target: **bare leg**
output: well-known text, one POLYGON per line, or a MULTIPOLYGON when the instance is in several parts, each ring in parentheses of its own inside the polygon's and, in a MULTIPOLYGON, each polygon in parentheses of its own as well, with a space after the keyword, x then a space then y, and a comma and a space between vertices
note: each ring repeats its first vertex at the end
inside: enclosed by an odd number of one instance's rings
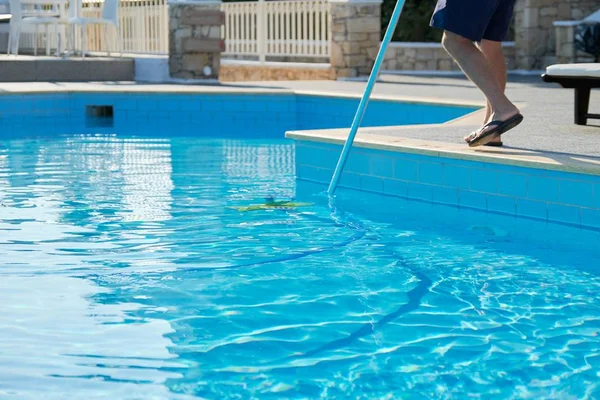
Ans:
MULTIPOLYGON (((495 77, 503 92, 505 91, 507 80, 507 68, 501 42, 491 41, 485 39, 480 42, 478 47, 482 51, 489 63, 495 77)), ((490 117, 492 112, 491 107, 488 100, 486 107, 486 111, 484 120, 484 124, 491 121, 490 117)), ((492 139, 492 142, 500 143, 501 139, 499 137, 492 139)))
POLYGON ((517 114, 519 111, 515 105, 505 96, 503 88, 497 80, 495 73, 492 69, 488 60, 472 41, 458 35, 445 31, 443 38, 442 43, 447 52, 453 57, 466 75, 484 94, 490 106, 491 112, 489 119, 494 120, 505 120, 517 114))

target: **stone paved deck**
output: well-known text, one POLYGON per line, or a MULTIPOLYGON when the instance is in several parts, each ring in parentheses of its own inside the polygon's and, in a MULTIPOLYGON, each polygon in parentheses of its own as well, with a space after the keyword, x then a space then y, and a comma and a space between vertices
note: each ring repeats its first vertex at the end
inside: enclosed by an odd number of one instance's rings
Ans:
MULTIPOLYGON (((574 124, 573 108, 574 94, 572 89, 563 89, 557 85, 544 83, 539 76, 510 76, 506 92, 512 100, 520 105, 525 118, 521 125, 503 136, 506 152, 512 149, 523 150, 530 150, 600 157, 600 120, 590 120, 590 126, 579 126, 574 124)), ((473 84, 461 77, 426 77, 383 75, 374 88, 373 94, 378 95, 437 100, 459 99, 484 104, 484 97, 473 84)), ((463 145, 463 137, 477 127, 483 117, 479 112, 471 118, 449 126, 398 128, 387 129, 385 133, 380 130, 376 133, 415 139, 428 140, 463 145)), ((361 96, 366 82, 341 82, 337 81, 301 82, 288 82, 255 83, 255 85, 301 90, 312 90, 351 93, 361 96)), ((592 91, 590 112, 600 113, 600 90, 592 91)), ((489 149, 495 153, 499 150, 489 149)))

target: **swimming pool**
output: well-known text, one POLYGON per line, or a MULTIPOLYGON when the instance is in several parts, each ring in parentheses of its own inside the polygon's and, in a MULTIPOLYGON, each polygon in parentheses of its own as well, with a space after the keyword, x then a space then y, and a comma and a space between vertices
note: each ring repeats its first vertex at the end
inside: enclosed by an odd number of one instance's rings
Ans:
POLYGON ((123 132, 5 138, 0 151, 0 363, 0 395, 9 398, 346 398, 588 398, 600 396, 600 329, 598 232, 340 189, 333 204, 322 194, 326 187, 296 180, 294 142, 279 138, 221 138, 219 132, 193 136, 170 131, 143 137, 123 132), (242 212, 235 208, 262 203, 269 197, 311 204, 293 209, 270 208, 242 212))

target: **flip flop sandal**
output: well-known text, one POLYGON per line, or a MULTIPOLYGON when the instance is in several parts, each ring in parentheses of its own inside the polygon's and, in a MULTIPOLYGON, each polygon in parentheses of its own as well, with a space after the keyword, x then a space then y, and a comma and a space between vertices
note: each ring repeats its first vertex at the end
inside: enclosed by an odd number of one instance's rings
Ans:
POLYGON ((469 147, 474 147, 487 144, 496 137, 512 129, 521 123, 524 117, 519 113, 505 121, 495 120, 490 122, 480 129, 480 131, 487 128, 491 128, 486 131, 478 136, 474 139, 468 142, 469 147))
POLYGON ((497 147, 501 147, 503 146, 503 142, 491 142, 491 141, 485 144, 484 145, 484 146, 497 147))
MULTIPOLYGON (((502 141, 498 142, 495 142, 491 141, 483 145, 485 146, 494 147, 501 147, 503 146, 503 142, 502 141)), ((477 131, 473 132, 467 137, 472 137, 476 135, 477 132, 475 132, 477 131)), ((468 141, 467 142, 468 144, 468 141)))

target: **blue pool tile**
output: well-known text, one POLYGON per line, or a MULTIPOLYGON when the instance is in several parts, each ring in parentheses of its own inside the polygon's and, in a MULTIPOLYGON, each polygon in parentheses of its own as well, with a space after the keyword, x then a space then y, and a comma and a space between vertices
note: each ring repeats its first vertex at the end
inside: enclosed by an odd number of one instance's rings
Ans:
POLYGON ((267 102, 266 105, 266 110, 269 112, 282 112, 287 113, 289 112, 291 108, 290 104, 292 100, 287 98, 281 98, 281 99, 273 101, 267 102))
MULTIPOLYGON (((268 103, 262 100, 258 100, 260 101, 249 101, 244 103, 244 109, 247 111, 266 113, 267 111, 267 105, 268 103)), ((224 104, 225 110, 227 110, 227 106, 225 105, 224 104)))
POLYGON ((443 183, 443 169, 441 163, 433 163, 423 162, 418 164, 418 178, 419 182, 427 184, 431 184, 440 185, 443 183))
POLYGON ((337 162, 337 154, 329 150, 317 147, 307 146, 298 143, 296 146, 296 160, 297 164, 308 165, 323 168, 334 169, 337 162))
MULTIPOLYGON (((345 171, 341 175, 339 179, 339 186, 342 187, 360 190, 361 188, 361 176, 357 174, 345 171)), ((329 183, 333 174, 333 171, 331 171, 328 178, 321 182, 329 183)))
POLYGON ((582 173, 577 173, 560 171, 552 170, 545 170, 545 176, 550 178, 554 178, 563 180, 567 180, 587 182, 593 184, 597 183, 600 184, 600 176, 582 173))
POLYGON ((538 219, 547 220, 548 215, 547 210, 547 204, 548 203, 518 198, 517 201, 517 215, 520 216, 529 217, 538 219))
POLYGON ((487 207, 488 211, 502 213, 512 215, 516 215, 516 198, 507 196, 501 196, 489 194, 487 196, 487 207))
POLYGON ((53 98, 47 97, 43 96, 45 97, 39 97, 35 98, 32 102, 30 102, 31 107, 36 110, 41 110, 54 109, 55 107, 55 101, 53 98))
POLYGON ((358 149, 352 149, 349 154, 345 165, 345 169, 349 172, 359 173, 364 174, 368 174, 370 170, 370 161, 369 157, 358 149))
POLYGON ((466 190, 459 190, 459 205, 462 207, 468 207, 477 209, 482 210, 486 210, 487 206, 486 195, 482 193, 474 192, 466 190))
MULTIPOLYGON (((224 106, 227 111, 235 115, 235 113, 245 113, 249 114, 254 113, 248 109, 248 105, 251 100, 246 96, 240 96, 238 97, 234 97, 230 99, 229 98, 223 99, 224 106)), ((271 113, 265 116, 271 118, 271 113)))
POLYGON ((490 193, 498 193, 498 172, 494 170, 486 169, 471 169, 470 188, 472 191, 490 193))
POLYGON ((286 113, 278 113, 277 116, 277 120, 282 123, 285 127, 284 130, 287 131, 291 129, 295 128, 296 124, 295 114, 294 116, 293 113, 288 112, 286 113))
POLYGON ((594 208, 600 208, 600 184, 596 184, 595 186, 594 184, 594 202, 595 200, 594 208))
POLYGON ((227 110, 227 108, 224 102, 218 97, 217 97, 211 101, 204 102, 202 105, 203 110, 211 112, 216 112, 214 111, 221 113, 225 110, 227 110))
POLYGON ((298 179, 308 180, 310 181, 323 183, 328 182, 331 178, 332 171, 326 169, 320 168, 304 165, 299 165, 296 169, 296 174, 298 179))
POLYGON ((413 199, 422 200, 431 202, 433 198, 432 187, 433 186, 417 183, 408 183, 407 197, 413 199))
POLYGON ((134 111, 138 109, 138 105, 136 100, 131 96, 126 96, 123 100, 120 105, 120 108, 125 111, 134 111))
POLYGON ((455 188, 450 188, 438 186, 434 186, 432 189, 432 197, 434 202, 444 204, 455 205, 459 205, 459 190, 455 188))
POLYGON ((498 193, 504 195, 525 198, 527 197, 527 193, 528 183, 526 175, 503 172, 498 172, 498 193))
POLYGON ((408 192, 408 185, 406 182, 392 179, 384 179, 383 183, 384 189, 384 194, 393 196, 406 197, 408 192))
POLYGON ((192 112, 199 112, 203 110, 203 101, 200 100, 196 98, 188 97, 186 96, 185 98, 180 100, 180 106, 181 110, 192 112))
POLYGON ((156 111, 162 112, 171 111, 182 110, 181 103, 176 97, 173 98, 167 99, 160 101, 160 102, 159 110, 156 111))
POLYGON ((600 228, 600 209, 595 209, 581 208, 581 225, 587 227, 600 228))
POLYGON ((562 222, 577 225, 581 225, 581 218, 580 207, 572 206, 567 206, 559 204, 554 204, 550 203, 548 206, 548 220, 562 222))
POLYGON ((159 101, 151 96, 146 97, 148 98, 139 98, 137 101, 137 109, 140 111, 151 111, 155 112, 159 110, 159 101))
POLYGON ((457 158, 448 157, 443 159, 444 164, 456 166, 465 168, 474 169, 482 169, 487 168, 489 164, 487 163, 476 161, 456 159, 457 158))
POLYGON ((394 158, 394 178, 396 179, 413 182, 416 182, 418 178, 418 163, 412 160, 407 159, 403 158, 394 158))
POLYGON ((318 142, 306 142, 308 143, 313 147, 317 147, 323 149, 330 150, 335 152, 340 155, 343 146, 335 144, 318 142))
POLYGON ((114 112, 114 124, 120 128, 123 128, 123 124, 127 123, 129 119, 129 115, 130 111, 129 112, 125 110, 118 110, 114 112))
POLYGON ((384 189, 383 182, 385 181, 379 177, 363 175, 361 178, 361 189, 367 191, 382 194, 384 189))
POLYGON ((381 156, 375 156, 377 157, 370 156, 371 165, 371 175, 387 178, 394 178, 394 170, 393 159, 389 157, 381 156))
POLYGON ((512 174, 519 174, 536 176, 545 177, 547 170, 542 169, 505 164, 499 163, 494 163, 492 159, 488 164, 489 168, 496 170, 500 172, 512 174))
POLYGON ((469 188, 470 180, 470 169, 451 165, 443 164, 443 184, 449 187, 459 189, 464 189, 469 188))
POLYGON ((538 200, 550 202, 558 202, 558 192, 559 194, 558 185, 558 180, 551 178, 547 178, 539 176, 528 176, 528 198, 535 200, 538 200))
MULTIPOLYGON (((408 160, 418 162, 438 162, 440 157, 434 157, 426 155, 421 154, 401 152, 391 151, 387 151, 390 155, 397 159, 404 160, 408 160)), ((364 149, 367 150, 369 149, 364 149)))
POLYGON ((559 180, 559 203, 590 207, 595 207, 594 194, 594 188, 592 184, 588 182, 584 182, 565 180, 559 180))

